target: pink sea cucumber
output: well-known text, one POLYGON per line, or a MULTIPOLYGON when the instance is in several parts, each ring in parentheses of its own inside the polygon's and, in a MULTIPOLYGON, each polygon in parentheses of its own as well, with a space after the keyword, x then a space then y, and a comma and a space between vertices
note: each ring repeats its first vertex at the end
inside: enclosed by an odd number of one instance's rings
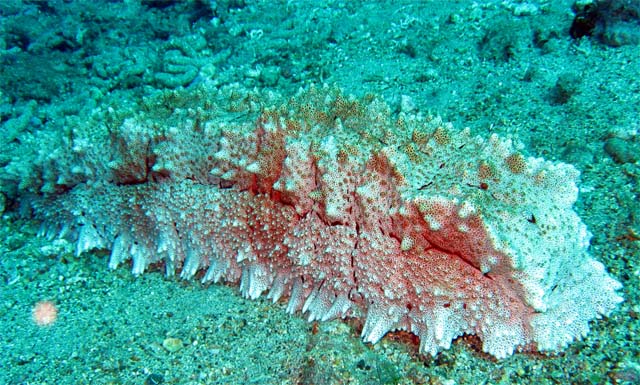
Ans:
POLYGON ((406 330, 420 337, 420 352, 435 355, 462 334, 475 334, 483 341, 483 350, 501 359, 523 346, 554 353, 588 331, 588 321, 611 312, 622 299, 616 292, 621 287, 587 251, 590 234, 572 208, 577 198, 577 170, 571 166, 522 155, 510 141, 494 135, 484 139, 430 116, 391 113, 385 103, 372 95, 356 101, 329 87, 308 89, 288 101, 274 95, 231 87, 221 90, 174 91, 133 106, 96 110, 93 117, 75 123, 72 138, 34 138, 37 157, 5 168, 5 174, 28 167, 34 177, 17 188, 17 198, 27 202, 44 224, 42 233, 75 239, 78 254, 93 249, 111 249, 109 265, 113 269, 131 258, 134 274, 142 274, 150 265, 163 266, 167 274, 189 279, 197 275, 202 282, 238 282, 243 296, 253 299, 265 294, 274 301, 287 298, 287 312, 302 312, 310 320, 327 320, 340 317, 363 317, 362 338, 374 344, 390 330, 406 330))

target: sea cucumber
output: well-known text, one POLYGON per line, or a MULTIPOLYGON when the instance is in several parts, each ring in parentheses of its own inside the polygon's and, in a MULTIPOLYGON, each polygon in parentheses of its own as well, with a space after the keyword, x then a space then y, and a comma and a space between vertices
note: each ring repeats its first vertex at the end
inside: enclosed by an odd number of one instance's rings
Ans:
POLYGON ((244 297, 255 298, 265 294, 274 301, 287 298, 287 312, 302 312, 310 321, 359 316, 364 320, 362 339, 375 344, 390 330, 405 330, 420 337, 420 352, 435 355, 464 333, 478 335, 484 351, 500 359, 525 346, 541 352, 556 352, 588 331, 588 321, 611 312, 622 299, 616 292, 621 287, 587 251, 591 235, 572 208, 578 196, 578 171, 570 165, 524 156, 511 141, 492 135, 484 139, 432 116, 391 112, 382 100, 370 95, 358 100, 329 87, 312 87, 288 100, 273 94, 230 87, 217 90, 202 86, 196 90, 163 92, 138 104, 96 109, 92 116, 71 121, 68 133, 35 134, 30 143, 34 150, 3 168, 4 189, 43 222, 42 234, 74 239, 78 255, 93 249, 110 249, 109 267, 115 268, 130 259, 136 276, 154 265, 188 280, 196 276, 203 282, 237 282, 244 297), (15 187, 5 186, 13 178, 15 187))

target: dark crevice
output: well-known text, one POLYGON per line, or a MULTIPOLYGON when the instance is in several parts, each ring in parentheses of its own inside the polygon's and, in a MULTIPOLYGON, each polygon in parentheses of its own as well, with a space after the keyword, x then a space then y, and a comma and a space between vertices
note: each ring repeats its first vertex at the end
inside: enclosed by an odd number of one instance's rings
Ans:
POLYGON ((440 247, 432 242, 428 243, 432 246, 425 250, 435 250, 441 252, 445 254, 450 255, 459 259, 471 267, 479 272, 484 276, 493 281, 493 278, 487 273, 483 273, 481 269, 477 266, 470 260, 459 253, 440 247))

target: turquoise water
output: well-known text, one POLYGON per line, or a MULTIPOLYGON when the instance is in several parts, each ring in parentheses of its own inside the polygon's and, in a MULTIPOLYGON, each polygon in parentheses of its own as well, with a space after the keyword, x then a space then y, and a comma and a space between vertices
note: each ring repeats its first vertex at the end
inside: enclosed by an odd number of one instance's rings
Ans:
POLYGON ((306 1, 128 1, 122 2, 8 1, 0 3, 0 123, 0 193, 3 214, 0 250, 0 345, 2 349, 0 384, 458 384, 535 383, 616 384, 637 382, 640 375, 638 344, 638 251, 640 232, 638 197, 638 125, 640 64, 638 50, 638 2, 632 1, 577 2, 509 1, 318 2, 306 1), (92 121, 87 117, 94 111, 122 110, 162 90, 216 88, 232 85, 292 96, 300 87, 328 83, 356 96, 381 95, 394 112, 430 113, 486 137, 494 133, 513 139, 525 154, 573 164, 581 173, 576 211, 593 234, 590 251, 623 286, 624 301, 607 319, 592 322, 590 334, 557 355, 548 356, 522 352, 498 362, 482 352, 480 339, 464 336, 436 357, 419 355, 415 337, 397 332, 373 346, 358 339, 363 321, 309 323, 284 311, 286 303, 242 299, 236 285, 205 285, 163 276, 159 268, 135 278, 124 268, 108 271, 108 252, 75 254, 76 246, 64 239, 38 237, 39 224, 31 221, 25 204, 36 185, 48 194, 63 193, 50 184, 46 170, 65 167, 44 162, 48 154, 68 150, 76 128, 92 121), (34 307, 46 300, 57 308, 34 318, 34 307), (36 147, 45 138, 51 138, 52 148, 36 147))

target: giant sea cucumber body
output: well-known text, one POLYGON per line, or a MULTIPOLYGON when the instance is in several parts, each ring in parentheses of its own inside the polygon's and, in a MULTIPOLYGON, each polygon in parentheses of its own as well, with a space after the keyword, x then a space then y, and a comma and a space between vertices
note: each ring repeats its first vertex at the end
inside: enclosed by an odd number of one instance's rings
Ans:
MULTIPOLYGON (((391 114, 386 104, 373 96, 358 101, 328 88, 311 88, 286 101, 273 96, 231 88, 220 91, 180 91, 153 98, 138 106, 98 110, 89 121, 76 122, 72 138, 60 139, 65 145, 32 163, 40 178, 20 190, 44 224, 44 232, 74 238, 78 254, 93 249, 111 249, 109 266, 114 268, 131 258, 135 275, 154 265, 185 278, 199 277, 203 282, 238 282, 243 296, 287 299, 287 312, 302 312, 310 321, 345 317, 363 317, 362 339, 374 343, 391 330, 406 330, 420 337, 420 351, 434 355, 462 334, 475 334, 483 341, 483 350, 501 359, 523 346, 553 353, 588 332, 588 321, 610 312, 621 299, 615 292, 621 287, 587 252, 590 234, 572 208, 577 198, 577 171, 571 166, 522 155, 511 142, 495 135, 482 139, 431 116, 391 114)), ((55 148, 50 139, 41 141, 40 149, 55 148)))

